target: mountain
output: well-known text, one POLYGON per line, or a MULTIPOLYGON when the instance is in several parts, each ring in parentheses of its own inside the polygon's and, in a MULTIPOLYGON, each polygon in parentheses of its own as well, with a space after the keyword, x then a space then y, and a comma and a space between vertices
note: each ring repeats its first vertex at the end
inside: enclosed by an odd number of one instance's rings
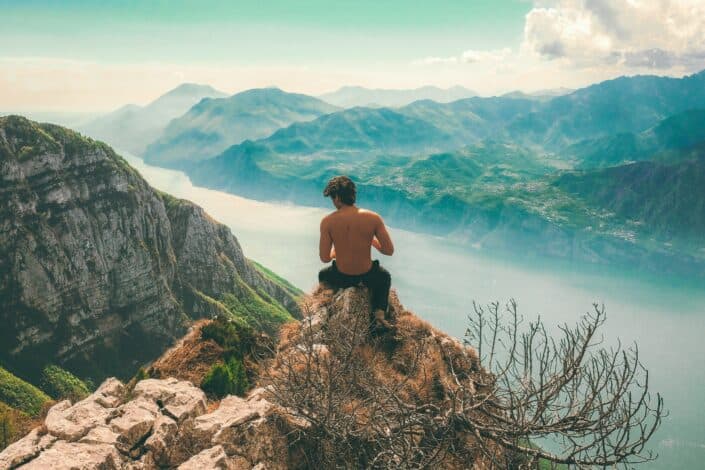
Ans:
POLYGON ((542 101, 547 101, 559 96, 568 95, 576 90, 561 87, 561 88, 541 90, 529 93, 523 92, 518 90, 500 95, 504 98, 525 99, 532 99, 542 101))
POLYGON ((372 89, 356 86, 344 86, 336 91, 320 95, 319 98, 334 105, 347 108, 359 106, 368 107, 398 107, 406 105, 418 100, 431 100, 442 103, 452 102, 461 99, 477 96, 477 93, 460 86, 456 86, 446 89, 430 86, 426 86, 414 89, 372 89))
POLYGON ((575 160, 576 168, 587 169, 615 166, 636 161, 651 159, 674 159, 683 158, 689 154, 688 149, 696 149, 705 143, 705 110, 688 110, 665 119, 652 128, 640 133, 624 133, 613 136, 581 141, 565 149, 564 155, 575 160))
POLYGON ((194 162, 218 155, 227 148, 248 139, 257 139, 267 137, 278 129, 300 121, 308 121, 337 110, 334 106, 307 95, 288 93, 276 88, 265 88, 245 91, 226 98, 204 99, 181 116, 169 123, 159 137, 146 148, 145 161, 160 165, 172 166, 181 162, 194 162))
POLYGON ((148 144, 158 137, 171 120, 181 115, 198 102, 205 98, 219 98, 227 95, 207 85, 191 84, 182 84, 145 106, 130 104, 106 115, 97 118, 78 127, 79 130, 96 139, 102 140, 119 149, 125 150, 136 155, 142 155, 148 144))
POLYGON ((581 140, 601 138, 623 133, 637 133, 649 129, 670 116, 695 108, 705 108, 705 71, 682 78, 648 76, 621 77, 584 88, 541 104, 539 108, 518 117, 506 127, 508 134, 521 142, 541 146, 550 150, 558 150, 581 140))
POLYGON ((643 233, 661 243, 676 244, 689 243, 688 247, 702 255, 705 253, 705 193, 702 189, 705 184, 705 146, 701 146, 694 157, 675 163, 659 161, 646 161, 594 171, 584 171, 570 172, 559 177, 554 185, 586 201, 597 210, 605 211, 626 226, 634 227, 635 231, 643 233))
POLYGON ((194 319, 219 315, 235 319, 261 331, 272 331, 298 313, 295 290, 247 259, 229 229, 213 220, 198 206, 157 191, 107 145, 58 126, 33 122, 18 116, 0 118, 0 323, 0 365, 24 380, 37 384, 48 363, 60 366, 79 377, 98 381, 110 375, 129 378, 141 364, 154 358, 183 333, 194 319))

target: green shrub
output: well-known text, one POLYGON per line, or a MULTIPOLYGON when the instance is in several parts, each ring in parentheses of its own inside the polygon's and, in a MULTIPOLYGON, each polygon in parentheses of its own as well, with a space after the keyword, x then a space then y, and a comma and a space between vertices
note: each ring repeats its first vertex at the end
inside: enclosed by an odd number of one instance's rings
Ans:
POLYGON ((140 367, 138 371, 135 375, 133 380, 136 383, 143 380, 148 379, 150 378, 150 374, 142 367, 140 367))
POLYGON ((55 365, 48 365, 43 369, 39 387, 50 396, 57 400, 68 399, 74 402, 81 400, 90 394, 90 389, 83 381, 69 372, 55 365))
POLYGON ((201 388, 208 394, 220 398, 230 394, 239 395, 243 395, 249 386, 244 366, 241 360, 231 356, 225 363, 213 365, 202 381, 201 388))
POLYGON ((11 407, 21 411, 31 416, 36 416, 41 412, 44 405, 52 400, 51 398, 39 389, 12 374, 4 368, 0 367, 0 400, 11 407))
POLYGON ((251 328, 242 324, 229 320, 222 316, 214 318, 214 321, 201 328, 201 336, 203 340, 211 339, 223 348, 225 357, 233 356, 237 358, 242 359, 244 355, 254 344, 254 334, 251 328))

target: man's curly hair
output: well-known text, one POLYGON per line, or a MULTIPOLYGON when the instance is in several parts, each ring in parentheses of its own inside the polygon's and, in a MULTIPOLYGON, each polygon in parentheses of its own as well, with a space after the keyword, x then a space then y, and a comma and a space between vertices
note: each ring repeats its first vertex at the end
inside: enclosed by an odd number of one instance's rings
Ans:
POLYGON ((331 197, 333 200, 337 195, 341 202, 348 205, 354 204, 356 200, 356 187, 353 181, 349 177, 340 175, 342 176, 336 176, 330 179, 322 194, 326 197, 331 197))

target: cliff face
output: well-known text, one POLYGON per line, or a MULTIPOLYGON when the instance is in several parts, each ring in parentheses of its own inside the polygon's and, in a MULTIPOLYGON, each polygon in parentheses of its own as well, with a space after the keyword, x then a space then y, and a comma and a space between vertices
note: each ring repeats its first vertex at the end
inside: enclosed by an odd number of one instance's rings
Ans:
POLYGON ((0 362, 30 378, 47 362, 59 363, 84 376, 101 379, 109 374, 123 376, 133 373, 136 366, 159 355, 169 343, 184 333, 189 319, 214 314, 238 314, 232 303, 220 302, 224 298, 247 300, 247 304, 265 305, 281 317, 296 312, 295 292, 274 282, 245 258, 237 241, 227 228, 211 219, 199 207, 155 191, 127 163, 105 144, 87 139, 66 129, 13 116, 0 119, 0 323, 0 362))

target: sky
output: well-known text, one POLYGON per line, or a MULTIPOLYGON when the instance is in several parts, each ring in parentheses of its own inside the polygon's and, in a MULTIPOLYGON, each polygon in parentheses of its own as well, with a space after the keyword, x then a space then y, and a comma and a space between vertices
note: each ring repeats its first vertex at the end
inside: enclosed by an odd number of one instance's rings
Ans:
POLYGON ((621 75, 650 74, 681 76, 705 69, 705 0, 346 0, 270 0, 248 1, 137 0, 127 1, 89 0, 0 0, 0 110, 106 111, 128 103, 145 104, 182 82, 207 83, 229 94, 255 87, 276 86, 286 90, 317 95, 348 85, 382 88, 412 88, 425 85, 445 87, 461 85, 488 96, 515 90, 531 91, 561 87, 576 88, 621 75))

